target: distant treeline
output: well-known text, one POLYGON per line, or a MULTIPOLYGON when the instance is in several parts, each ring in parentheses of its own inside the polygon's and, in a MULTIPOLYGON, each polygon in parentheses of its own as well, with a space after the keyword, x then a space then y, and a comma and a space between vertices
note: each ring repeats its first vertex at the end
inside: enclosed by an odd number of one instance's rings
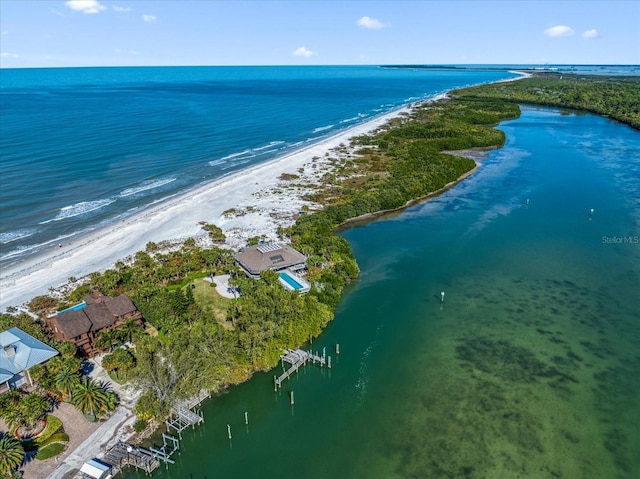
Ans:
POLYGON ((640 130, 640 77, 614 77, 588 76, 569 74, 538 74, 532 77, 513 82, 484 85, 455 91, 454 95, 459 95, 463 98, 498 99, 513 102, 551 106, 581 110, 612 118, 640 130))

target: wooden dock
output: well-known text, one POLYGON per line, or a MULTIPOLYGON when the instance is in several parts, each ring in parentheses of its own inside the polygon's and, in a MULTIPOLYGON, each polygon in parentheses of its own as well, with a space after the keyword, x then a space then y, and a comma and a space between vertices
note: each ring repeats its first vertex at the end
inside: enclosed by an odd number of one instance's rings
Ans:
MULTIPOLYGON (((167 465, 175 462, 170 458, 174 453, 179 452, 179 439, 169 434, 162 433, 162 445, 157 448, 151 447, 147 449, 130 444, 124 443, 120 441, 106 451, 103 461, 112 466, 114 476, 126 466, 132 466, 150 474, 163 462, 167 465)), ((190 426, 194 427, 205 420, 200 413, 193 410, 205 399, 209 397, 209 393, 203 390, 195 396, 177 403, 172 407, 166 422, 168 433, 173 429, 177 432, 180 439, 182 431, 190 426)))
POLYGON ((284 363, 292 365, 287 369, 278 377, 274 377, 275 388, 280 387, 283 381, 287 379, 302 366, 304 366, 308 361, 312 361, 313 364, 317 363, 324 367, 326 360, 324 352, 322 356, 305 351, 301 349, 291 350, 287 349, 283 355, 281 355, 281 361, 284 368, 284 363))
POLYGON ((205 422, 203 416, 192 409, 197 406, 205 399, 209 397, 209 393, 202 391, 198 394, 186 400, 177 402, 171 409, 169 418, 166 421, 167 429, 170 433, 172 428, 177 432, 179 437, 181 438, 181 432, 189 426, 194 427, 201 422, 205 422))
POLYGON ((118 442, 108 450, 105 454, 103 461, 112 466, 114 475, 121 471, 125 466, 132 466, 142 470, 150 475, 160 464, 158 458, 149 450, 121 442, 118 442))

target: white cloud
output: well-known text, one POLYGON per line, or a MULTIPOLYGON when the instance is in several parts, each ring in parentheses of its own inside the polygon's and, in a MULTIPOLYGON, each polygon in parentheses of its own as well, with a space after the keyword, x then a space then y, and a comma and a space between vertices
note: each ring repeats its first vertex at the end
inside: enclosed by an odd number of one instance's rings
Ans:
POLYGON ((64 4, 69 8, 76 11, 80 11, 86 14, 96 14, 107 9, 107 7, 100 4, 98 0, 69 0, 64 4))
POLYGON ((0 55, 0 57, 5 58, 19 58, 20 56, 20 55, 13 53, 5 52, 1 52, 0 55))
POLYGON ((154 15, 144 14, 142 17, 143 21, 147 23, 154 23, 157 19, 158 18, 154 15))
POLYGON ((363 16, 357 21, 357 25, 363 28, 375 30, 379 30, 388 26, 377 19, 367 16, 363 16))
POLYGON ((126 7, 116 6, 115 5, 112 7, 114 11, 122 13, 126 13, 131 11, 131 9, 130 7, 126 7))
POLYGON ((309 50, 303 46, 301 46, 292 52, 293 56, 298 56, 308 58, 316 55, 316 53, 310 50, 309 50))
POLYGON ((585 31, 582 35, 583 38, 588 39, 592 39, 598 37, 599 35, 598 31, 595 29, 592 29, 585 31))
POLYGON ((8 31, 2 31, 2 35, 5 36, 3 35, 8 35, 8 31))
POLYGON ((544 31, 546 35, 551 37, 570 36, 574 34, 574 30, 568 26, 562 25, 558 25, 549 28, 544 31))

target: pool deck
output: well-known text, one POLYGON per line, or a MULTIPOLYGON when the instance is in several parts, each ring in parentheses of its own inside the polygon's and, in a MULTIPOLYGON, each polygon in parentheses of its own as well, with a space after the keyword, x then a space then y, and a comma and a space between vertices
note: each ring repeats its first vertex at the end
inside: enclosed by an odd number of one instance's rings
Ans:
POLYGON ((293 291, 297 292, 301 294, 308 292, 310 290, 311 286, 305 279, 289 270, 279 271, 279 281, 282 286, 289 291, 293 291), (282 276, 283 274, 287 276, 301 288, 296 288, 289 282, 285 280, 282 276))

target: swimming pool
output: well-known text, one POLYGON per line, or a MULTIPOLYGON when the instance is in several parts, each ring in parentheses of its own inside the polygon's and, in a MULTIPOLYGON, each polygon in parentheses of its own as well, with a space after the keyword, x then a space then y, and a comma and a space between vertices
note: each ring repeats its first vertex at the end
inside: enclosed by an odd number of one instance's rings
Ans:
POLYGON ((83 302, 65 309, 57 312, 57 314, 61 314, 70 311, 76 311, 84 308, 87 304, 83 301, 83 302))
POLYGON ((293 275, 293 274, 285 271, 279 273, 280 282, 286 289, 290 291, 305 292, 310 289, 310 285, 303 280, 303 279, 293 275))

